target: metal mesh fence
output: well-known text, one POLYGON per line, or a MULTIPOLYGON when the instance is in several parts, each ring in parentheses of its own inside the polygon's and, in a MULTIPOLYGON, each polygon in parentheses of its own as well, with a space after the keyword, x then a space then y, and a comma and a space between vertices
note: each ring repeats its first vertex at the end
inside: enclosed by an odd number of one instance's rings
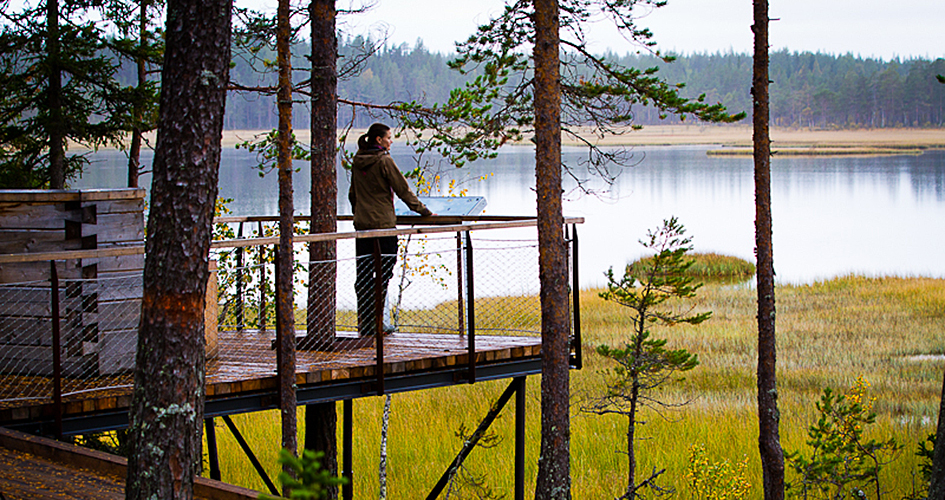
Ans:
MULTIPOLYGON (((368 366, 376 362, 377 316, 379 301, 385 361, 392 362, 464 352, 472 330, 478 346, 540 335, 540 318, 537 244, 534 238, 511 240, 441 233, 437 235, 400 236, 395 250, 376 260, 373 253, 357 257, 353 238, 334 241, 335 259, 307 262, 308 252, 297 246, 293 293, 299 354, 297 369, 303 372, 317 366, 368 366)), ((143 286, 141 272, 82 280, 62 280, 58 285, 62 395, 75 401, 92 392, 95 396, 128 395, 132 384, 143 286)), ((214 251, 218 267, 209 287, 207 315, 208 384, 228 376, 249 378, 276 374, 273 248, 269 246, 214 251)), ((50 281, 0 284, 0 408, 50 403, 53 396, 53 289, 50 281)))
MULTIPOLYGON (((134 367, 138 324, 143 287, 140 272, 103 278, 59 281, 57 290, 58 300, 59 352, 62 381, 62 393, 64 397, 90 391, 104 391, 131 387, 130 370, 134 367)), ((0 386, 0 401, 50 399, 53 389, 54 361, 54 289, 49 281, 0 285, 0 373, 4 381, 0 386)))

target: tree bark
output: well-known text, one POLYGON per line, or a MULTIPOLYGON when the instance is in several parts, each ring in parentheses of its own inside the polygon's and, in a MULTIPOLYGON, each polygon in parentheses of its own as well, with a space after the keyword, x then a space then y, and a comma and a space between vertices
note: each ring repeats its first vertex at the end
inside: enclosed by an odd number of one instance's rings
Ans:
POLYGON ((752 93, 753 97, 753 135, 755 182, 758 325, 758 359, 757 372, 759 435, 758 441, 762 464, 764 495, 765 500, 779 500, 784 498, 784 459, 779 436, 779 413, 777 403, 774 269, 773 264, 771 204, 770 193, 770 160, 768 72, 769 53, 768 40, 768 0, 753 0, 754 12, 754 63, 752 93))
MULTIPOLYGON (((312 47, 311 154, 311 233, 335 232, 337 227, 336 134, 337 112, 337 52, 335 0, 313 0, 310 5, 312 47)), ((309 281, 307 313, 307 334, 302 348, 324 348, 335 340, 336 282, 336 242, 317 242, 309 245, 309 281)), ((305 448, 324 452, 323 467, 333 475, 338 475, 336 430, 337 416, 334 402, 306 406, 306 423, 305 448)), ((338 498, 338 487, 330 487, 327 496, 331 500, 338 498)))
POLYGON ((227 0, 172 0, 167 3, 166 60, 162 74, 161 111, 155 157, 144 278, 144 293, 138 340, 130 430, 130 447, 126 488, 126 499, 192 499, 194 477, 199 471, 205 383, 204 311, 212 217, 217 190, 223 117, 230 56, 231 2, 227 0))
MULTIPOLYGON (((290 39, 289 0, 279 0, 277 11, 277 51, 278 77, 277 105, 279 118, 278 135, 278 155, 277 159, 279 186, 279 243, 276 258, 276 310, 277 354, 282 430, 282 447, 297 456, 297 399, 295 389, 296 352, 294 322, 294 298, 293 275, 294 270, 293 237, 294 230, 292 168, 292 95, 290 39)), ((287 463, 283 468, 289 474, 295 473, 287 463)), ((283 496, 290 496, 287 489, 283 496)))
MULTIPOLYGON (((311 161, 311 212, 312 216, 311 233, 335 232, 337 225, 336 136, 337 110, 337 43, 335 31, 336 15, 335 0, 312 0, 311 5, 312 42, 311 161)), ((310 244, 310 280, 306 345, 317 346, 332 342, 335 335, 335 301, 336 249, 335 242, 319 242, 310 244)))
POLYGON ((569 336, 568 285, 566 250, 563 234, 563 222, 561 188, 562 167, 561 162, 560 121, 561 99, 559 65, 559 13, 557 0, 535 0, 534 22, 535 34, 534 60, 535 68, 535 99, 536 176, 541 316, 542 322, 541 439, 535 498, 540 499, 570 499, 569 361, 569 336))
POLYGON ((49 151, 49 169, 50 189, 65 189, 65 133, 63 129, 62 108, 62 77, 59 20, 59 7, 58 0, 47 0, 46 6, 47 20, 47 44, 49 74, 47 103, 49 116, 47 128, 49 151))

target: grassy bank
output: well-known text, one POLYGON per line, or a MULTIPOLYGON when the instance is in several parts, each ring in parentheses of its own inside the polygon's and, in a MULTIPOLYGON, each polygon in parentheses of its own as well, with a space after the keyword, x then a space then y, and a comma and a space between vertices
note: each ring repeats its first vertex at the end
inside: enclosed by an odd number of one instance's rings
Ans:
MULTIPOLYGON (((805 286, 778 287, 778 350, 782 442, 787 450, 804 449, 806 427, 814 420, 813 406, 825 387, 848 388, 859 375, 870 381, 878 418, 871 431, 877 438, 895 436, 906 448, 883 475, 884 498, 900 499, 911 491, 915 444, 934 430, 943 365, 933 357, 915 358, 911 356, 945 353, 945 280, 847 277, 805 286)), ((662 484, 675 486, 681 499, 692 499, 684 479, 689 445, 704 444, 712 460, 726 459, 734 461, 747 457, 753 498, 761 498, 761 475, 756 443, 754 362, 756 358, 754 290, 749 286, 708 284, 699 291, 696 308, 713 311, 713 318, 697 327, 681 326, 655 332, 670 341, 669 347, 686 349, 699 355, 701 365, 663 391, 664 397, 692 403, 662 416, 649 413, 640 433, 644 439, 638 443, 642 471, 666 467, 662 484)), ((423 498, 461 447, 461 440, 454 435, 461 425, 473 429, 509 381, 498 381, 394 395, 390 440, 390 498, 423 498)), ((625 485, 624 420, 580 413, 581 399, 601 389, 600 370, 608 366, 592 349, 600 343, 616 344, 626 338, 625 311, 598 298, 596 290, 582 291, 582 317, 585 339, 585 369, 572 372, 573 407, 571 437, 574 498, 599 499, 616 497, 625 485)), ((380 419, 384 399, 373 397, 355 401, 355 498, 376 498, 380 419)), ((494 449, 478 449, 469 457, 469 472, 483 475, 495 492, 511 495, 514 415, 509 408, 492 427, 504 440, 494 449)), ((277 413, 246 415, 235 419, 275 476, 279 426, 277 413)), ((224 480, 259 489, 263 487, 227 432, 220 429, 224 480)), ((539 444, 539 376, 528 379, 527 448, 529 491, 533 488, 539 444)))
MULTIPOLYGON (((779 156, 880 156, 903 155, 921 155, 925 148, 903 145, 903 147, 813 147, 778 148, 773 148, 771 153, 779 156)), ((736 147, 731 148, 712 150, 705 152, 710 156, 753 156, 753 150, 749 148, 736 147)))

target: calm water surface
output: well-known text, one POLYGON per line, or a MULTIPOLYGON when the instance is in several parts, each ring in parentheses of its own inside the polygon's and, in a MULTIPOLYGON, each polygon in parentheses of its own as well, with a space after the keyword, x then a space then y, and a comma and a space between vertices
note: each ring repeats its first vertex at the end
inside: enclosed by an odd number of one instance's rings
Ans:
MULTIPOLYGON (((853 273, 875 276, 892 275, 945 277, 945 151, 929 151, 921 156, 774 158, 772 168, 772 192, 775 270, 781 282, 802 283, 853 273)), ((713 251, 754 260, 754 190, 751 158, 708 157, 705 146, 671 146, 634 148, 632 166, 626 168, 611 186, 577 167, 575 173, 595 194, 582 193, 574 179, 566 179, 565 215, 584 216, 587 222, 580 227, 582 286, 603 284, 603 272, 610 266, 617 268, 645 253, 638 241, 670 215, 684 223, 697 251, 713 251)), ((442 178, 464 180, 469 195, 484 195, 489 202, 485 213, 500 215, 535 215, 534 149, 527 147, 506 147, 496 159, 459 170, 443 165, 442 178), (486 180, 467 180, 490 173, 486 180)), ((236 215, 277 214, 278 185, 275 174, 260 178, 253 168, 255 156, 242 150, 226 149, 223 154, 220 177, 220 196, 234 199, 230 206, 236 215)), ((121 152, 96 152, 93 163, 75 187, 122 187, 125 177, 125 160, 121 152)), ((309 213, 307 165, 299 161, 300 172, 295 177, 295 202, 298 213, 309 213)), ((346 173, 339 172, 339 212, 349 213, 346 173)), ((394 146, 394 158, 404 171, 416 166, 407 149, 394 146)), ((586 154, 580 148, 564 148, 565 163, 577 165, 586 154)), ((150 176, 143 176, 141 186, 150 186, 150 176)), ((142 161, 150 164, 150 152, 142 161)))

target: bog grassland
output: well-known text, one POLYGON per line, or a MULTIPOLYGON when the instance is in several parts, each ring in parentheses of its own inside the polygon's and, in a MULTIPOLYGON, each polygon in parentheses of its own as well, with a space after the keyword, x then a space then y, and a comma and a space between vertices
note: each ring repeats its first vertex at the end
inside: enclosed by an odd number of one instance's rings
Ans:
MULTIPOLYGON (((880 476, 885 498, 900 499, 912 492, 918 460, 914 454, 918 442, 935 430, 945 348, 945 280, 920 278, 873 278, 848 276, 802 286, 778 286, 777 295, 778 359, 782 442, 785 450, 806 450, 806 429, 816 418, 814 406, 826 386, 845 391, 861 376, 869 383, 877 418, 866 434, 877 439, 895 437, 905 448, 880 476)), ((689 402, 675 411, 645 413, 637 447, 641 473, 666 468, 661 484, 677 489, 676 498, 694 498, 685 479, 690 445, 704 445, 710 460, 748 461, 748 476, 753 488, 748 498, 761 498, 761 474, 756 442, 755 385, 756 340, 755 291, 750 285, 709 284, 688 305, 713 312, 713 318, 700 325, 656 329, 653 334, 668 339, 670 348, 684 348, 699 355, 701 366, 663 388, 662 399, 689 402)), ((457 434, 461 426, 473 430, 509 381, 497 381, 393 395, 389 443, 389 498, 424 498, 463 444, 457 434)), ((572 415, 571 438, 573 497, 591 499, 615 498, 625 488, 626 458, 624 454, 626 422, 620 417, 602 417, 581 412, 582 400, 602 390, 602 370, 609 368, 608 361, 594 354, 594 347, 602 343, 613 345, 628 339, 627 312, 597 297, 599 290, 582 290, 585 369, 572 372, 572 415)), ((369 397, 354 401, 355 498, 377 498, 377 471, 383 398, 369 397)), ((501 440, 495 448, 474 450, 467 462, 468 477, 477 477, 496 493, 512 497, 514 414, 510 406, 492 427, 501 440)), ((274 477, 279 441, 278 413, 271 412, 235 418, 274 477)), ((223 480, 263 490, 264 486, 227 432, 220 430, 223 480)), ((527 491, 533 490, 539 443, 539 376, 527 381, 527 491)))

